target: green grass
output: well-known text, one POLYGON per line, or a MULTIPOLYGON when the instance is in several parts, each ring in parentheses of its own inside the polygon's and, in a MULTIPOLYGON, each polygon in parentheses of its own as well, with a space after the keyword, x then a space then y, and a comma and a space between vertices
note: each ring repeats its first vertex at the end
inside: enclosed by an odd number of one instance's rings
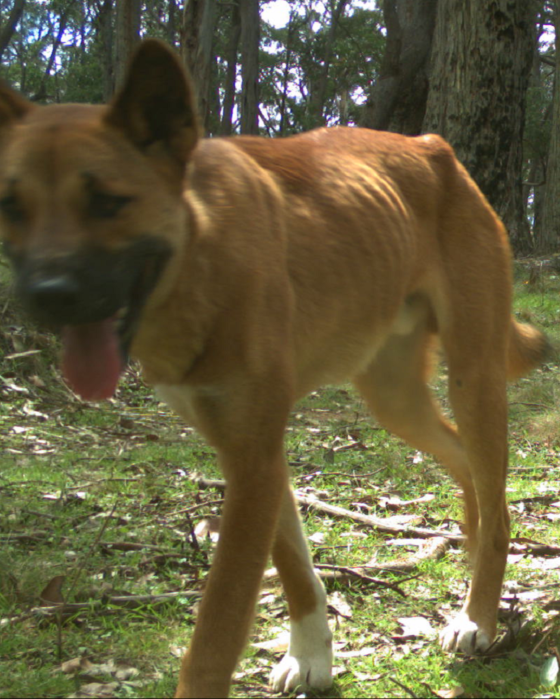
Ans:
MULTIPOLYGON (((193 596, 155 600, 155 595, 185 591, 200 593, 212 558, 212 541, 192 535, 200 519, 219 515, 219 491, 199 489, 190 476, 195 472, 218 478, 212 450, 153 397, 133 370, 115 398, 100 407, 80 403, 65 389, 56 372, 56 352, 47 336, 25 328, 9 308, 4 311, 0 351, 5 358, 0 365, 0 688, 0 697, 69 697, 90 683, 99 682, 112 697, 168 696, 173 693, 180 655, 192 632, 196 609, 193 596), (85 605, 60 623, 38 611, 41 593, 56 576, 65 576, 62 592, 66 601, 85 605), (123 595, 148 595, 152 599, 129 609, 105 602, 123 595), (80 657, 90 663, 77 673, 60 672, 61 664, 80 657), (40 354, 12 356, 37 346, 40 354)), ((511 387, 510 474, 508 485, 515 549, 510 557, 501 609, 501 633, 511 628, 513 640, 498 653, 475 659, 443 654, 434 637, 404 637, 399 619, 423 616, 435 631, 460 607, 470 574, 462 550, 452 547, 441 560, 424 560, 410 573, 371 571, 372 576, 397 585, 405 594, 362 580, 326 580, 336 643, 336 682, 326 696, 353 697, 447 696, 446 691, 462 686, 464 697, 560 697, 560 686, 544 687, 540 672, 548 659, 558 654, 560 644, 558 555, 528 550, 526 540, 557 546, 560 540, 560 373, 556 360, 511 387)), ((345 508, 381 517, 399 517, 411 526, 456 530, 463 514, 458 488, 430 457, 416 452, 375 425, 353 389, 341 387, 322 390, 302 401, 292 417, 286 439, 294 484, 300 491, 345 508), (434 496, 429 502, 404 504, 428 493, 434 496)), ((316 563, 358 567, 373 559, 381 566, 413 556, 419 547, 413 542, 398 546, 396 538, 350 520, 313 512, 302 513, 316 563)), ((250 643, 232 689, 235 696, 270 696, 267 674, 281 655, 252 645, 274 639, 287 624, 287 613, 278 580, 266 578, 250 643)), ((546 273, 531 285, 522 266, 516 270, 516 314, 544 328, 553 341, 560 346, 560 278, 546 273)), ((443 368, 433 384, 445 404, 443 368)))

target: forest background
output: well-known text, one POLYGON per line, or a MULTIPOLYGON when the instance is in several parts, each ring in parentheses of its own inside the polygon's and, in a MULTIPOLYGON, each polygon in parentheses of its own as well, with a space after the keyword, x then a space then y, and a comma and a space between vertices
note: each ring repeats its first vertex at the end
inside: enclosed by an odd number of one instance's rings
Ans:
POLYGON ((560 24, 558 4, 553 0, 187 0, 0 0, 0 75, 29 98, 40 103, 72 101, 98 103, 109 99, 119 84, 134 46, 144 36, 160 37, 179 51, 195 78, 202 120, 208 137, 241 133, 283 136, 324 125, 348 125, 390 130, 410 135, 433 132, 445 136, 507 226, 516 254, 549 254, 556 252, 560 232, 560 53, 554 51, 560 24))

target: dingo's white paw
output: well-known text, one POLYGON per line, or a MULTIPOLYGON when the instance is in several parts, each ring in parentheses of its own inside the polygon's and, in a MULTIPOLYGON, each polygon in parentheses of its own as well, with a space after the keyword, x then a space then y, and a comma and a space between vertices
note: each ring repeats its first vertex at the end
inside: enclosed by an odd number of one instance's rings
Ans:
POLYGON ((318 690, 328 689, 332 683, 331 667, 332 663, 329 653, 325 653, 323 657, 319 656, 298 657, 287 653, 271 674, 271 684, 274 692, 290 692, 299 687, 306 687, 318 690))
POLYGON ((440 642, 443 649, 450 652, 459 650, 470 655, 483 652, 491 645, 491 639, 489 634, 478 626, 474 621, 470 620, 466 613, 462 612, 447 626, 445 627, 440 636, 440 642))
POLYGON ((300 687, 307 687, 320 690, 329 688, 332 683, 332 634, 328 626, 325 607, 320 605, 321 609, 316 611, 300 620, 291 624, 290 643, 288 651, 279 664, 274 668, 270 679, 272 687, 276 692, 288 692, 300 687))

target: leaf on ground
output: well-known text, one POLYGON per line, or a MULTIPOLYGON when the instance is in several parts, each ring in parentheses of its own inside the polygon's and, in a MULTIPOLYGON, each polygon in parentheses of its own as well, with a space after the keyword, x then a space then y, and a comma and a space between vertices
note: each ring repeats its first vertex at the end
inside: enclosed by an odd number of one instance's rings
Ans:
POLYGON ((540 570, 555 570, 560 568, 560 557, 556 557, 542 560, 544 559, 535 559, 528 561, 528 567, 540 570))
POLYGON ((548 592, 541 590, 526 590, 528 591, 517 592, 516 595, 517 598, 524 601, 534 601, 539 599, 543 599, 549 596, 548 592))
POLYGON ((402 640, 409 638, 422 637, 431 638, 436 635, 436 631, 432 627, 429 621, 423 617, 412 617, 408 618, 399 618, 398 621, 402 627, 403 633, 397 636, 392 637, 402 640))
POLYGON ((350 538, 367 539, 369 535, 365 532, 355 531, 350 531, 348 532, 343 532, 339 535, 343 538, 350 538))
POLYGON ((546 660, 541 668, 540 675, 540 680, 542 685, 548 688, 555 686, 558 680, 559 670, 559 665, 556 657, 552 656, 546 660))
MULTIPOLYGON (((140 675, 140 671, 136 668, 123 663, 117 663, 111 659, 104 663, 100 663, 96 664, 83 657, 78 657, 66 662, 61 665, 60 669, 63 673, 68 674, 74 673, 91 678, 96 678, 105 676, 109 676, 121 682, 125 682, 140 675)), ((105 682, 99 686, 106 687, 105 682)))
MULTIPOLYGON (((274 664, 273 660, 260 657, 254 657, 257 665, 252 667, 244 667, 236 671, 233 677, 233 682, 236 684, 249 680, 250 683, 258 683, 260 678, 260 683, 267 683, 268 677, 274 664)), ((244 695, 242 696, 255 696, 253 695, 244 695)))
POLYGON ((92 667, 92 663, 85 657, 81 656, 64 662, 60 667, 61 671, 66 674, 72 674, 72 673, 88 671, 92 667))
POLYGON ((261 592, 259 600, 259 605, 268 605, 275 604, 278 600, 278 594, 275 592, 271 592, 268 590, 261 592))
POLYGON ((95 664, 91 663, 87 670, 88 676, 95 677, 107 675, 114 675, 117 668, 115 661, 111 659, 107 661, 108 662, 95 664))
POLYGON ((202 519, 198 522, 194 530, 194 532, 197 538, 203 538, 208 537, 211 541, 216 542, 219 537, 220 517, 210 517, 202 519))
POLYGON ((379 652, 379 649, 375 647, 365 647, 360 649, 354 650, 344 651, 340 651, 336 653, 336 657, 345 659, 361 657, 365 657, 369 656, 374 655, 379 652))
POLYGON ((431 493, 427 493, 418 498, 409 500, 402 500, 399 496, 381 497, 379 501, 380 506, 388 509, 395 510, 415 504, 429 502, 435 499, 435 495, 431 493))
POLYGON ((108 551, 112 550, 116 550, 125 552, 136 551, 142 550, 146 548, 153 548, 148 544, 140 543, 136 542, 122 541, 123 542, 116 541, 118 542, 100 542, 100 547, 108 551))
POLYGON ((455 699, 464 695, 465 694, 465 690, 461 685, 458 685, 445 689, 435 691, 430 688, 430 691, 436 696, 442 699, 455 699))
POLYGON ((169 650, 171 655, 176 658, 182 658, 186 651, 186 647, 181 647, 173 645, 171 645, 169 650))
POLYGON ((325 543, 326 537, 324 533, 322 532, 315 532, 308 537, 308 540, 316 544, 321 545, 325 543))
POLYGON ((81 687, 75 694, 70 695, 70 699, 88 699, 92 697, 96 697, 102 699, 111 699, 116 696, 116 693, 119 688, 119 683, 115 682, 109 683, 99 683, 90 683, 81 687))
POLYGON ((41 606, 50 606, 60 604, 64 604, 65 600, 62 594, 62 589, 65 579, 65 575, 54 576, 45 587, 40 594, 41 606))
POLYGON ((141 672, 136 668, 131 666, 127 666, 121 665, 115 670, 114 674, 114 678, 122 682, 130 680, 133 678, 138 676, 141 672))
POLYGON ((384 546, 394 546, 403 547, 414 546, 421 547, 425 543, 425 539, 415 539, 403 538, 401 539, 389 539, 384 542, 384 546))
POLYGON ((450 541, 444 537, 433 537, 423 541, 418 552, 418 557, 424 559, 438 560, 446 553, 450 546, 450 541))
POLYGON ((282 630, 276 637, 267 641, 252 643, 253 647, 268 651, 268 652, 277 653, 286 652, 289 646, 290 634, 288 630, 282 630))
POLYGON ((353 614, 352 610, 346 599, 344 595, 338 591, 336 591, 328 596, 328 603, 329 607, 333 608, 338 615, 348 619, 352 618, 353 614))
POLYGON ((414 525, 418 524, 422 522, 422 517, 418 515, 414 514, 408 514, 406 515, 402 514, 400 515, 394 515, 389 517, 383 518, 383 524, 390 526, 401 526, 414 525))

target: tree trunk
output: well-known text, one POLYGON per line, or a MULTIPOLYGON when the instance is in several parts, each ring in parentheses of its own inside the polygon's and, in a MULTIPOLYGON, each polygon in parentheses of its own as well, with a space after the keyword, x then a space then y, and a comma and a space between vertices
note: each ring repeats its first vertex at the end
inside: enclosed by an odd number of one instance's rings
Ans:
POLYGON ((170 0, 169 4, 168 13, 168 19, 166 27, 167 42, 172 46, 176 46, 176 22, 177 6, 175 0, 170 0))
POLYGON ((287 35, 285 58, 282 86, 282 94, 280 108, 280 121, 279 130, 280 136, 284 136, 286 132, 286 125, 287 121, 286 112, 287 94, 289 85, 290 69, 291 65, 293 48, 292 49, 293 38, 297 28, 296 23, 297 14, 293 8, 290 13, 287 35))
POLYGON ((183 43, 182 50, 185 62, 192 74, 197 94, 199 114, 206 131, 209 132, 211 111, 211 99, 213 48, 214 35, 216 30, 216 0, 186 0, 183 16, 183 43))
POLYGON ((387 33, 386 48, 378 79, 372 87, 364 112, 362 125, 369 128, 394 131, 410 135, 415 135, 421 132, 426 106, 428 91, 428 72, 437 6, 437 0, 384 0, 383 9, 387 33))
MULTIPOLYGON (((538 134, 531 134, 530 130, 525 140, 524 149, 524 159, 526 163, 523 187, 523 199, 532 219, 532 241, 537 250, 540 246, 540 239, 545 187, 545 174, 549 143, 543 144, 540 135, 551 131, 553 101, 551 100, 543 111, 539 108, 539 116, 531 115, 534 121, 538 118, 538 134)), ((542 56, 539 49, 540 40, 544 32, 548 35, 549 31, 548 26, 553 23, 545 15, 545 10, 541 6, 541 12, 538 20, 533 51, 533 61, 529 89, 539 93, 546 90, 543 79, 542 56)))
POLYGON ((242 88, 241 111, 241 134, 258 134, 258 89, 259 67, 260 19, 258 0, 239 0, 241 23, 241 44, 242 88))
POLYGON ((60 16, 59 21, 59 26, 56 37, 53 38, 50 55, 39 87, 35 95, 30 98, 34 101, 42 101, 48 97, 47 82, 55 62, 56 54, 60 45, 67 26, 69 14, 75 0, 71 0, 67 4, 60 16))
POLYGON ((113 4, 112 0, 104 0, 99 10, 96 20, 98 27, 100 50, 100 58, 103 69, 103 102, 109 102, 114 93, 115 89, 114 41, 114 36, 112 22, 113 8, 113 4))
POLYGON ((322 68, 316 88, 313 93, 310 105, 311 119, 314 126, 325 125, 324 114, 324 110, 328 83, 328 79, 335 41, 339 23, 348 3, 348 0, 339 0, 334 6, 334 0, 331 4, 331 21, 327 36, 322 64, 322 68))
POLYGON ((116 87, 118 88, 122 83, 126 74, 131 56, 140 38, 140 18, 141 0, 119 0, 116 4, 117 11, 116 24, 116 45, 115 68, 116 87))
POLYGON ((522 147, 526 94, 530 75, 537 5, 533 0, 449 0, 439 3, 432 52, 432 68, 427 108, 423 132, 436 132, 444 136, 454 147, 458 156, 503 220, 517 249, 526 249, 531 244, 522 195, 522 147))
POLYGON ((226 57, 227 63, 226 81, 224 89, 224 96, 222 110, 222 121, 220 130, 222 135, 231 135, 233 128, 233 112, 235 101, 236 87, 238 50, 241 31, 239 4, 234 2, 231 11, 230 34, 226 57))
POLYGON ((11 10, 7 20, 0 32, 0 61, 14 34, 18 23, 23 13, 25 4, 25 0, 15 0, 14 4, 11 10))
POLYGON ((545 184, 541 219, 539 223, 539 233, 536 243, 538 252, 544 254, 557 250, 560 239, 560 40, 560 9, 555 2, 554 11, 555 38, 556 48, 552 114, 552 127, 547 159, 545 184))

